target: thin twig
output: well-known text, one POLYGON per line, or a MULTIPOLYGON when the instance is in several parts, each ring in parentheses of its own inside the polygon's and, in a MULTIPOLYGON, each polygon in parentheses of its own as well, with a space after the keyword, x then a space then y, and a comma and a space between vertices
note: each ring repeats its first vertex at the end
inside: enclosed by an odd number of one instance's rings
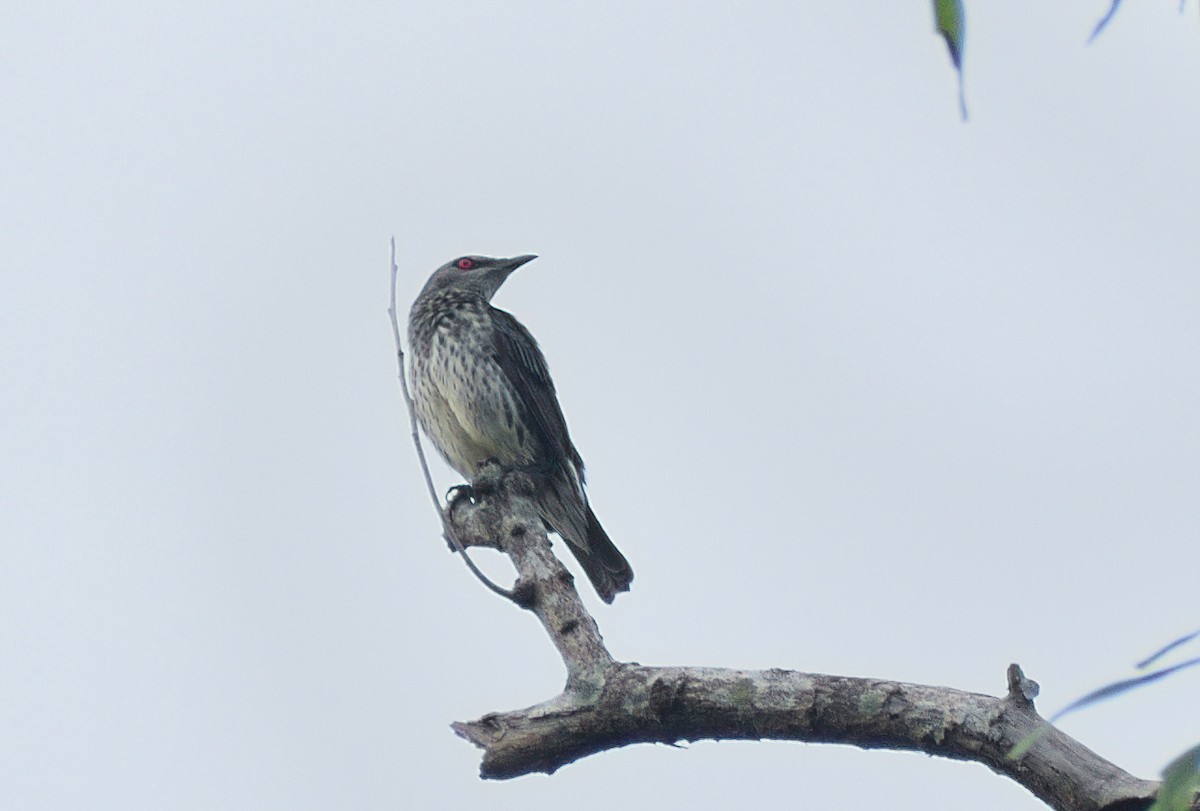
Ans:
POLYGON ((1101 20, 1097 23, 1087 41, 1089 44, 1094 41, 1105 28, 1112 19, 1120 7, 1122 0, 1112 0, 1110 7, 1101 20))
POLYGON ((405 371, 405 364, 396 307, 398 269, 395 256, 395 240, 392 236, 390 244, 390 304, 388 310, 396 348, 400 385, 410 419, 411 434, 431 498, 442 523, 444 536, 460 555, 473 574, 491 591, 510 600, 515 601, 513 593, 501 587, 488 578, 471 560, 465 548, 457 536, 441 505, 427 462, 420 439, 414 401, 409 393, 405 371))

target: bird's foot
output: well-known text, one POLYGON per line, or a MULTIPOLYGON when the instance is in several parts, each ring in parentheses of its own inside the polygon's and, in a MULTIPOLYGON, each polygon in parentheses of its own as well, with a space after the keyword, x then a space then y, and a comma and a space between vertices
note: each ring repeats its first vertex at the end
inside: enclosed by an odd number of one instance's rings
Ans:
POLYGON ((530 496, 537 491, 537 483, 544 480, 553 466, 543 463, 506 467, 494 458, 490 458, 479 465, 477 472, 469 484, 459 485, 449 490, 447 497, 451 507, 463 501, 474 504, 504 488, 525 496, 530 496))
POLYGON ((446 505, 443 510, 444 531, 443 536, 451 552, 459 552, 459 547, 452 539, 453 527, 457 520, 455 513, 460 507, 475 505, 475 495, 472 487, 466 483, 449 488, 446 494, 446 505))
POLYGON ((447 505, 446 509, 449 514, 463 504, 475 505, 479 503, 482 498, 495 493, 499 488, 506 475, 505 469, 494 459, 489 459, 481 464, 478 472, 471 482, 462 484, 449 488, 446 494, 447 505))
POLYGON ((472 488, 476 497, 493 493, 498 489, 506 471, 496 458, 490 458, 481 464, 471 483, 472 488))
POLYGON ((446 494, 447 506, 447 512, 452 512, 458 506, 464 502, 471 504, 475 503, 476 499, 476 493, 474 488, 469 484, 462 484, 449 488, 446 494))

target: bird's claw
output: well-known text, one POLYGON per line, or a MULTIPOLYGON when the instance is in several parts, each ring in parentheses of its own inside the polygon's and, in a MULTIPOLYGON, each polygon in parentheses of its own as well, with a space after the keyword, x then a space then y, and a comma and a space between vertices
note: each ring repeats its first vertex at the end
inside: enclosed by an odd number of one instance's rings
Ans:
POLYGON ((475 489, 469 484, 462 484, 450 488, 447 492, 446 497, 448 505, 448 509, 452 510, 463 501, 470 503, 474 503, 476 496, 475 489))

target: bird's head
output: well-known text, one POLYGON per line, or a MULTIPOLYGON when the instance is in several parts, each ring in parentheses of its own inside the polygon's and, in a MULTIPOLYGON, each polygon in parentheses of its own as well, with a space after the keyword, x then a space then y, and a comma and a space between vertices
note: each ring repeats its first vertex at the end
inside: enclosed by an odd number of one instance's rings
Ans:
POLYGON ((481 295, 488 302, 511 273, 522 265, 537 258, 535 255, 523 255, 511 258, 496 258, 472 255, 457 258, 438 268, 432 275, 423 289, 422 294, 435 290, 449 289, 473 291, 481 295))

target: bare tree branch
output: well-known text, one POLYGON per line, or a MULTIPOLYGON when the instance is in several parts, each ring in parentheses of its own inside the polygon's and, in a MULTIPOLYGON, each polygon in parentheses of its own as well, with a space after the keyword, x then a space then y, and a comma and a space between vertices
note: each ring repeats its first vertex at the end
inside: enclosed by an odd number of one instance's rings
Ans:
POLYGON ((453 504, 447 515, 465 546, 479 545, 497 547, 509 555, 518 570, 518 581, 513 590, 514 601, 533 612, 539 619, 564 660, 568 675, 564 697, 570 703, 594 700, 615 662, 604 645, 595 621, 586 610, 573 584, 573 578, 553 553, 538 511, 530 498, 534 493, 533 483, 522 473, 509 473, 499 480, 489 498, 473 503, 462 500, 453 504))
POLYGON ((530 499, 532 485, 522 473, 504 475, 482 501, 456 503, 447 514, 463 544, 494 546, 508 554, 517 568, 516 601, 537 616, 564 660, 569 675, 563 693, 539 705, 454 724, 454 731, 483 750, 481 776, 500 780, 535 772, 551 772, 582 757, 629 744, 705 739, 764 739, 849 744, 865 748, 919 751, 947 758, 979 762, 1021 784, 1053 808, 1068 811, 1148 808, 1161 784, 1134 777, 1051 726, 1023 758, 1010 761, 1008 754, 1017 743, 1046 723, 1032 705, 1037 685, 1026 679, 1016 665, 1009 666, 1007 695, 1000 698, 942 687, 772 669, 763 671, 699 667, 654 667, 614 661, 574 587, 572 577, 552 553, 544 528, 530 499))

